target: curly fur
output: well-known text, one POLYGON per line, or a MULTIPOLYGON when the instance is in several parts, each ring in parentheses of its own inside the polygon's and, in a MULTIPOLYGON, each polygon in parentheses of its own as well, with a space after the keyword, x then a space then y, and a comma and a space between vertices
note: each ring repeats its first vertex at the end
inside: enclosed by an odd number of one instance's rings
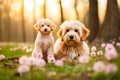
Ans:
POLYGON ((67 57, 66 56, 73 60, 78 58, 79 56, 84 55, 88 55, 89 53, 89 48, 85 41, 90 32, 89 29, 88 29, 81 23, 77 20, 69 20, 71 21, 67 21, 63 22, 63 23, 60 27, 59 32, 58 30, 58 35, 59 37, 56 42, 54 48, 55 51, 54 52, 57 59, 59 59, 63 57, 67 57), (72 36, 73 38, 70 37, 72 36))
POLYGON ((32 56, 36 57, 36 54, 39 53, 43 54, 44 59, 46 60, 48 54, 50 54, 54 52, 54 39, 52 35, 52 31, 55 29, 55 25, 51 20, 47 19, 40 19, 34 26, 34 27, 38 32, 35 42, 35 46, 33 51, 32 56))

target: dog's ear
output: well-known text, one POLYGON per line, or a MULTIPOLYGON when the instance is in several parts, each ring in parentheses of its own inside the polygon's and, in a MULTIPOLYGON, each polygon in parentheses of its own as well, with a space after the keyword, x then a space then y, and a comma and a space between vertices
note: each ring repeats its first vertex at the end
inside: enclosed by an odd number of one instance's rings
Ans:
POLYGON ((90 33, 90 30, 88 29, 82 24, 82 35, 81 39, 82 41, 86 40, 86 39, 90 33))
POLYGON ((38 24, 34 24, 33 26, 37 32, 38 31, 41 29, 39 29, 39 25, 38 24))
POLYGON ((58 36, 61 40, 62 38, 62 28, 60 28, 57 33, 58 36))
POLYGON ((53 22, 51 29, 53 32, 55 30, 56 26, 53 22))

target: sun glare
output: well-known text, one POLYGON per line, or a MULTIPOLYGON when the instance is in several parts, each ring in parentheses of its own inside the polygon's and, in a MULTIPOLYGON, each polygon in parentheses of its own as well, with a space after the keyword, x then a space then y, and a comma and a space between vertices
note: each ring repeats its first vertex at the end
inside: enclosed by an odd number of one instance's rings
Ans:
POLYGON ((34 6, 33 0, 24 0, 25 11, 31 12, 33 10, 33 6, 34 6))
POLYGON ((13 2, 11 9, 17 12, 20 11, 21 7, 21 3, 17 1, 15 2, 13 2))

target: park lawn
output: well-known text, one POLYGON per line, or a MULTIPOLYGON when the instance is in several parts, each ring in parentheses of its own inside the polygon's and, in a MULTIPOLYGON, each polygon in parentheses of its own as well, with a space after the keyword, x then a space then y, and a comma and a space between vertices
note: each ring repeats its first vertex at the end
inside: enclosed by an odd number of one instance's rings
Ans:
MULTIPOLYGON (((13 48, 17 46, 1 46, 2 50, 0 50, 0 54, 1 54, 5 55, 5 59, 0 61, 0 80, 120 80, 120 56, 119 56, 114 60, 112 62, 108 62, 104 57, 104 56, 91 57, 91 59, 89 63, 85 64, 83 64, 75 62, 65 62, 63 66, 59 67, 58 67, 51 63, 52 64, 47 64, 44 68, 40 69, 37 68, 30 71, 21 76, 17 71, 18 65, 19 67, 18 61, 19 57, 25 55, 30 56, 31 54, 30 52, 26 52, 21 50, 10 51, 10 48, 13 48), (93 67, 94 62, 99 61, 97 60, 101 60, 103 61, 107 64, 109 63, 113 63, 117 65, 118 69, 119 70, 115 73, 107 74, 104 72, 96 73, 98 72, 93 71, 92 67, 93 67)), ((118 53, 120 53, 120 51, 118 48, 118 53)))

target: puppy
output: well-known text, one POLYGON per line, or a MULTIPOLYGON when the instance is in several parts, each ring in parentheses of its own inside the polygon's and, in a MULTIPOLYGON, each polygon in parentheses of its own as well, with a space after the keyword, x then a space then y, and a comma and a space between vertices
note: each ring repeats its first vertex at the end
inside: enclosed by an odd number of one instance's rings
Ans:
POLYGON ((54 50, 55 56, 58 60, 59 59, 64 57, 70 60, 77 60, 79 56, 83 55, 87 55, 88 57, 89 52, 89 48, 85 41, 88 36, 90 32, 90 30, 88 29, 81 23, 77 20, 69 20, 71 21, 67 21, 63 22, 63 23, 60 27, 59 31, 58 32, 58 37, 59 37, 56 42, 54 48, 55 52, 54 50))
POLYGON ((54 51, 54 39, 52 35, 52 31, 54 31, 56 25, 50 20, 48 19, 40 19, 34 26, 34 27, 38 33, 36 38, 35 43, 34 49, 32 55, 32 56, 36 57, 38 53, 41 53, 42 54, 44 59, 47 61, 47 55, 53 53, 54 51))

